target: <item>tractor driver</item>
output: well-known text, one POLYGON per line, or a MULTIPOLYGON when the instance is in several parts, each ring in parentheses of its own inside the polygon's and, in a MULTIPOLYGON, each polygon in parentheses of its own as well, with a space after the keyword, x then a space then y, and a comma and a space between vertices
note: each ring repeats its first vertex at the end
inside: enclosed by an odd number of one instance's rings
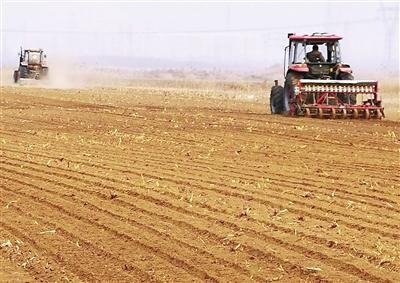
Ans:
POLYGON ((308 52, 306 56, 309 62, 325 62, 325 58, 323 57, 322 53, 318 51, 318 45, 316 44, 314 44, 311 52, 308 52))

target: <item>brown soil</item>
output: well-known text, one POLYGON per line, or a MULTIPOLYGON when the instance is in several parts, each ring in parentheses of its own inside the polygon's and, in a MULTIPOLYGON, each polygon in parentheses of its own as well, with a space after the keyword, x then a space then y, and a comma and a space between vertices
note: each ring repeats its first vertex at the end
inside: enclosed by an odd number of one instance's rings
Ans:
POLYGON ((217 94, 211 96, 203 93, 145 88, 113 89, 60 90, 2 87, 1 99, 0 154, 1 165, 0 202, 0 281, 98 281, 109 282, 168 281, 172 282, 213 281, 235 282, 256 281, 307 282, 323 281, 346 282, 396 282, 400 271, 400 188, 399 151, 400 123, 392 121, 325 120, 272 116, 267 114, 265 100, 248 102, 217 94))

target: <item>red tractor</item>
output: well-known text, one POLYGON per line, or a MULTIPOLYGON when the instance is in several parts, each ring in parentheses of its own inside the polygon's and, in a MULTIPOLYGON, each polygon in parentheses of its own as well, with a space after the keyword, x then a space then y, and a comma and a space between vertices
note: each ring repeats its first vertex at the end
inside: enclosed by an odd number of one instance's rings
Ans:
POLYGON ((384 115, 384 110, 378 90, 378 82, 371 80, 353 80, 352 70, 349 65, 342 63, 339 41, 343 38, 338 36, 324 33, 314 33, 310 35, 299 35, 288 33, 289 44, 285 49, 284 70, 285 82, 283 87, 279 86, 277 80, 271 90, 270 105, 272 114, 287 114, 293 116, 299 116, 325 118, 376 118, 381 119, 384 115))
POLYGON ((18 69, 14 71, 14 83, 18 83, 22 77, 22 79, 34 79, 38 80, 47 78, 48 74, 48 67, 46 61, 46 56, 42 49, 27 49, 23 50, 21 46, 21 51, 19 54, 19 65, 18 69))

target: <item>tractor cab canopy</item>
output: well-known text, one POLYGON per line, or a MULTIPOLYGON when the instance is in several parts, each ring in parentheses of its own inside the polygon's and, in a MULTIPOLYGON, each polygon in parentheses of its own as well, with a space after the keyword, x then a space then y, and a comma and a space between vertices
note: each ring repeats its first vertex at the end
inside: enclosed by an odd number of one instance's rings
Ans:
POLYGON ((29 64, 30 65, 34 65, 43 64, 45 60, 46 56, 43 52, 43 50, 41 49, 25 49, 21 57, 21 63, 29 64))
POLYGON ((341 63, 340 48, 339 41, 343 38, 335 35, 323 33, 314 33, 311 35, 299 35, 288 33, 289 43, 289 65, 296 64, 327 64, 332 65, 341 63), (309 60, 314 57, 307 54, 319 52, 321 56, 317 56, 321 60, 309 60), (318 49, 313 51, 313 48, 318 49))
POLYGON ((289 40, 292 41, 324 41, 322 42, 331 41, 338 41, 342 39, 342 37, 331 34, 323 33, 314 33, 311 35, 298 35, 291 33, 289 33, 288 36, 289 40))

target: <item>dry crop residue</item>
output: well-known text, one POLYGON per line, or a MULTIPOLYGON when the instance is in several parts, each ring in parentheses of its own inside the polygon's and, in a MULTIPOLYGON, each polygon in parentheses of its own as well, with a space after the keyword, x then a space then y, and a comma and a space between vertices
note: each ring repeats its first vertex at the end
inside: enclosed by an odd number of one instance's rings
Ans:
POLYGON ((73 280, 115 282, 160 281, 277 281, 396 282, 400 271, 400 217, 399 122, 303 119, 267 115, 259 105, 248 102, 236 103, 197 97, 187 98, 156 93, 152 96, 109 89, 73 91, 3 88, 1 98, 0 157, 1 161, 0 206, 0 255, 7 268, 0 273, 10 278, 10 266, 23 278, 53 281, 73 280))

